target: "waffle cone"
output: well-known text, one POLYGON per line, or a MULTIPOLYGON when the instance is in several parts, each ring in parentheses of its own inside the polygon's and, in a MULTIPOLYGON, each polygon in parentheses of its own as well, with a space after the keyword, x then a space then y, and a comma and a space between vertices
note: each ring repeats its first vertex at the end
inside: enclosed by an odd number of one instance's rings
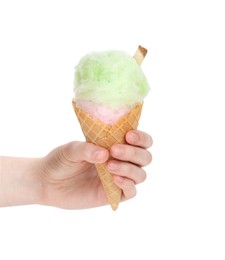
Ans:
MULTIPOLYGON (((91 117, 88 113, 77 107, 75 101, 73 101, 72 104, 77 117, 85 137, 87 141, 102 147, 108 149, 114 144, 122 144, 126 143, 125 138, 126 133, 131 130, 137 128, 139 119, 141 114, 142 104, 139 104, 131 110, 129 114, 126 115, 119 120, 113 125, 111 126, 91 117)), ((122 191, 114 182, 111 173, 107 170, 106 163, 101 164, 96 164, 96 168, 108 200, 113 210, 116 210, 118 206, 121 199, 122 191)))

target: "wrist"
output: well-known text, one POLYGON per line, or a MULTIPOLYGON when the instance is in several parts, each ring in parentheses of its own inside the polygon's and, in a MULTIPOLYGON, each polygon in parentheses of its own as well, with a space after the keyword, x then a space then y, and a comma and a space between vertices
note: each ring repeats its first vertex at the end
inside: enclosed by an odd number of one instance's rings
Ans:
POLYGON ((12 206, 21 205, 36 204, 40 203, 41 193, 42 189, 41 182, 39 178, 39 167, 41 159, 8 157, 0 157, 0 206, 12 206))

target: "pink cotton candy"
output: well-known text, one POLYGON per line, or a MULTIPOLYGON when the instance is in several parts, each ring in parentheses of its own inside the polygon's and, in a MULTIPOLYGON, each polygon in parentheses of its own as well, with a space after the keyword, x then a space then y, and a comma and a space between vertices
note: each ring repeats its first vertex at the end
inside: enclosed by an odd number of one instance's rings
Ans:
POLYGON ((77 100, 76 103, 77 107, 83 110, 89 114, 92 117, 99 120, 104 123, 109 124, 107 125, 112 125, 116 122, 122 117, 130 112, 131 108, 129 106, 125 106, 118 108, 115 109, 109 108, 104 105, 102 105, 96 104, 90 101, 81 100, 77 100))

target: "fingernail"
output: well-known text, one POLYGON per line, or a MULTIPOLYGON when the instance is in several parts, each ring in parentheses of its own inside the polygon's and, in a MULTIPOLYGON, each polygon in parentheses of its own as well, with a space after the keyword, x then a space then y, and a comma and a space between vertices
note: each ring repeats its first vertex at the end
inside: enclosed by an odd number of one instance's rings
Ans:
POLYGON ((105 156, 105 152, 103 151, 96 151, 94 155, 95 159, 98 160, 102 160, 105 156))
POLYGON ((112 162, 109 162, 107 166, 109 170, 114 171, 118 170, 118 168, 119 168, 117 164, 112 162))
POLYGON ((114 147, 113 147, 112 151, 112 155, 114 156, 118 156, 116 157, 121 156, 124 154, 124 149, 122 147, 118 146, 114 147))
POLYGON ((129 139, 131 142, 135 142, 139 139, 138 138, 137 134, 134 133, 130 133, 129 135, 129 139))
POLYGON ((120 176, 117 175, 113 178, 115 178, 116 183, 121 185, 122 184, 124 183, 124 178, 120 176))

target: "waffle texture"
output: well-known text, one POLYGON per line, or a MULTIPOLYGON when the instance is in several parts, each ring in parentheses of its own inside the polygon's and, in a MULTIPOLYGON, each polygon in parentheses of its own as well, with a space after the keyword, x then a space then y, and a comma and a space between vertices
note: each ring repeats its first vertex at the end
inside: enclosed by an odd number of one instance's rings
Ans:
MULTIPOLYGON (((126 115, 119 120, 113 125, 111 126, 91 117, 88 113, 77 107, 75 101, 73 101, 72 104, 77 117, 81 127, 84 135, 87 141, 102 147, 108 149, 114 144, 122 144, 126 143, 125 136, 127 132, 133 129, 137 129, 138 124, 141 113, 142 108, 142 104, 137 105, 126 115)), ((120 188, 116 186, 113 180, 111 173, 107 170, 106 163, 101 164, 96 164, 96 168, 108 200, 113 210, 116 210, 118 206, 121 199, 122 192, 120 188)))

